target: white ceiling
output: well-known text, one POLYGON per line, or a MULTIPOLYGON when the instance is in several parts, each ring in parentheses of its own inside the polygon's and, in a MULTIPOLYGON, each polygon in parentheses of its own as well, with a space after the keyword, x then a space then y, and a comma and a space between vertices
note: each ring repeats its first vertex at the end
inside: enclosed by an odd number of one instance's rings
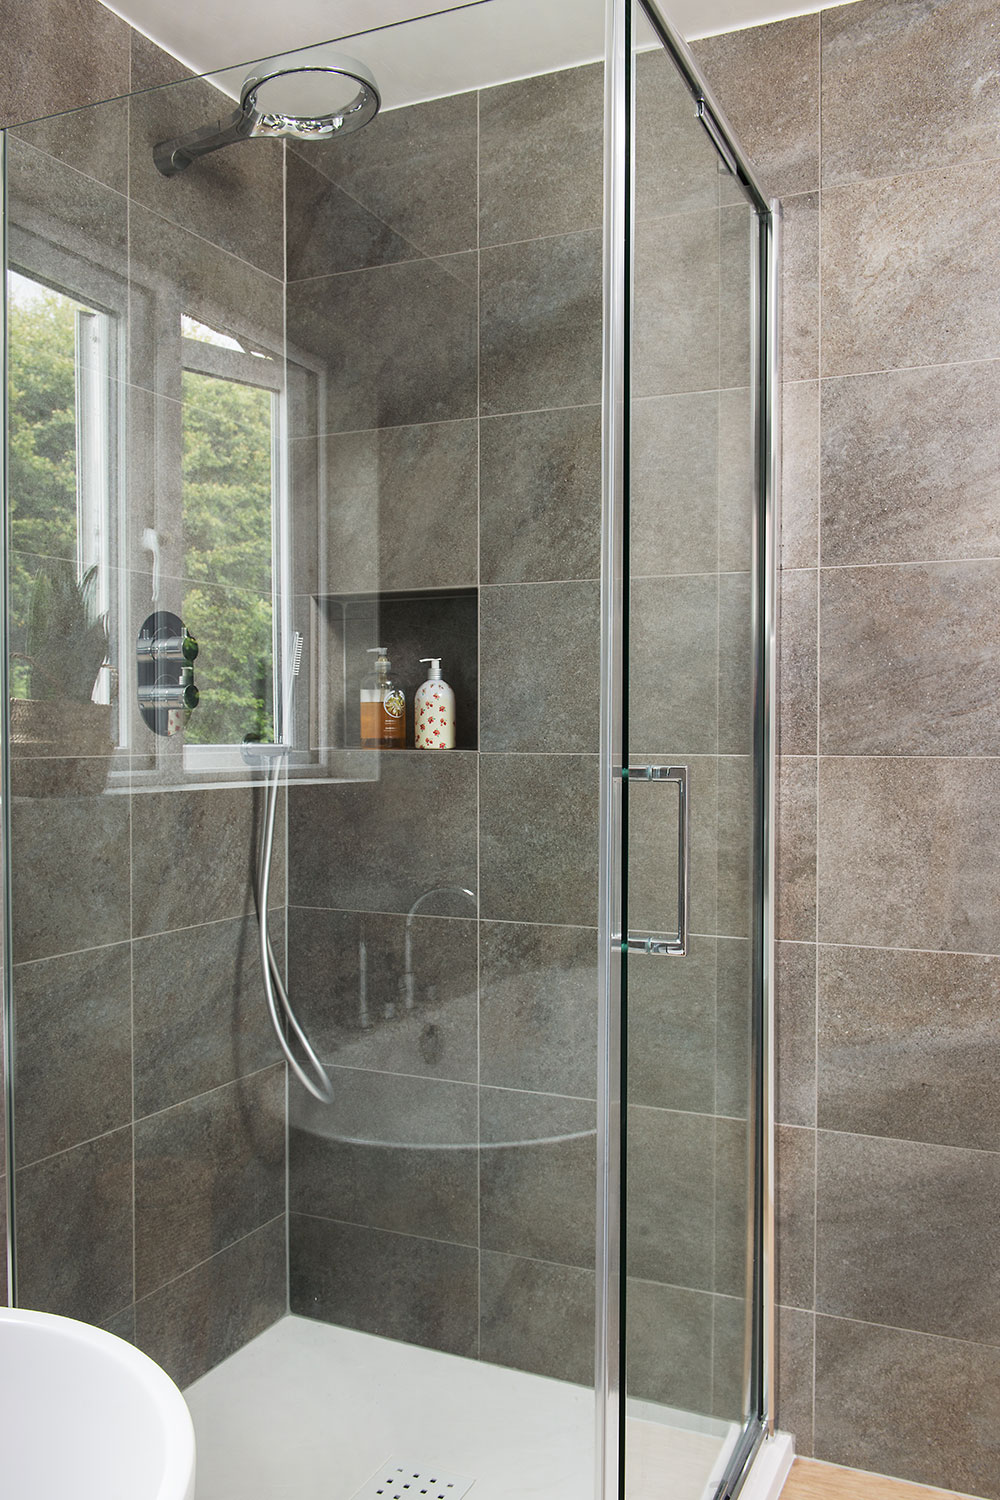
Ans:
MULTIPOLYGON (((332 39, 367 33, 356 50, 377 76, 387 107, 597 59, 603 52, 603 0, 492 0, 470 5, 467 0, 279 0, 204 0, 196 5, 172 0, 102 0, 110 8, 198 73, 215 72, 231 65, 332 39), (431 12, 453 12, 410 28, 390 28, 431 12)), ((662 0, 663 12, 681 34, 691 39, 826 8, 834 0, 662 0)))

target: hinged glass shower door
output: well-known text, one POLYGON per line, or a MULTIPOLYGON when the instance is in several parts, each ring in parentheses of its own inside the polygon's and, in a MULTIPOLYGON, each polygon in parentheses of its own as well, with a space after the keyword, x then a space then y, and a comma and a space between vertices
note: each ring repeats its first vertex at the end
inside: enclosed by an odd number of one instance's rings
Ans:
POLYGON ((607 1266, 609 1299, 618 1293, 620 1449, 606 1454, 605 1490, 636 1500, 665 1493, 722 1496, 738 1485, 767 1425, 768 1056, 770 721, 773 512, 772 428, 774 221, 687 49, 653 5, 634 3, 615 13, 609 86, 609 263, 624 244, 618 282, 608 282, 606 386, 607 482, 621 505, 606 534, 604 781, 608 902, 612 916, 608 958, 611 1050, 619 1043, 620 1080, 609 1076, 605 1102, 610 1142, 609 1192, 621 1208, 620 1232, 607 1266))

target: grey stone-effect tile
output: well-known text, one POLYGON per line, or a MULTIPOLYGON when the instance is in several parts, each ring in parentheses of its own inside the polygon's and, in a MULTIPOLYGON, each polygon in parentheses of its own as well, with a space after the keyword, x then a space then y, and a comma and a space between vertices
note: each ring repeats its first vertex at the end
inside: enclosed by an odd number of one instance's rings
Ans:
POLYGON ((478 1340, 478 1252, 470 1247, 416 1238, 294 1214, 290 1215, 290 1280, 291 1312, 401 1341, 470 1357, 476 1356, 478 1340))
POLYGON ((327 143, 317 142, 295 148, 305 161, 339 185, 343 191, 426 256, 475 249, 477 241, 477 96, 469 92, 379 114, 362 132, 327 143))
POLYGON ((477 424, 472 420, 388 429, 379 432, 377 440, 378 467, 379 587, 384 590, 472 585, 477 582, 477 424))
POLYGON ((995 1221, 1000 1183, 1000 1155, 904 1141, 885 1140, 821 1131, 818 1137, 817 1174, 817 1311, 935 1334, 1000 1344, 996 1291, 1000 1273, 996 1251, 995 1221))
POLYGON ((314 466, 318 472, 321 460, 316 450, 321 442, 325 451, 326 508, 325 523, 325 556, 319 557, 324 534, 319 526, 305 528, 299 546, 303 564, 302 593, 314 593, 325 589, 335 593, 375 592, 379 586, 380 497, 379 432, 372 430, 328 435, 324 441, 315 434, 293 440, 290 451, 299 470, 314 466), (318 563, 325 563, 325 572, 313 572, 318 563))
POLYGON ((187 134, 195 124, 214 122, 232 113, 232 101, 204 79, 194 78, 164 87, 148 87, 132 96, 129 109, 129 193, 132 201, 218 245, 274 277, 283 278, 285 265, 283 172, 284 154, 282 142, 259 140, 248 148, 217 152, 200 159, 195 168, 166 179, 154 165, 154 145, 187 134))
POLYGON ((602 213, 603 175, 603 63, 538 75, 481 91, 479 98, 480 243, 484 246, 526 240, 600 226, 602 213))
POLYGON ((815 379, 819 374, 820 265, 820 200, 818 192, 790 197, 783 202, 782 301, 782 376, 785 381, 803 381, 815 379))
POLYGON ((325 362, 329 372, 325 424, 328 431, 349 431, 470 417, 476 414, 476 296, 474 255, 457 255, 434 259, 421 259, 292 284, 287 291, 288 339, 325 362))
POLYGON ((331 1070, 335 1094, 333 1105, 318 1104, 298 1088, 290 1100, 289 1199, 291 1211, 455 1243, 477 1244, 478 1231, 477 1095, 471 1085, 338 1068, 331 1070))
POLYGON ((489 919, 594 926, 597 907, 597 837, 598 769, 596 756, 570 756, 484 755, 480 765, 480 827, 481 915, 489 919))
POLYGON ((284 1068, 274 1068, 211 1092, 137 1122, 135 1136, 136 1294, 143 1297, 282 1213, 284 1206, 284 1068))
POLYGON ((817 750, 818 678, 818 569, 784 569, 779 576, 779 658, 778 739, 779 755, 813 756, 817 750))
POLYGON ((598 231, 582 232, 490 248, 481 253, 480 320, 480 413, 485 416, 555 407, 573 407, 597 403, 600 399, 602 318, 601 303, 601 241, 598 231))
POLYGON ((816 1134, 814 1130, 780 1125, 776 1132, 776 1222, 777 1256, 776 1296, 779 1304, 811 1309, 814 1305, 816 1166, 816 1134))
POLYGON ((670 57, 661 48, 635 55, 635 127, 634 131, 636 166, 635 209, 637 221, 661 218, 680 213, 717 208, 719 200, 719 158, 693 111, 690 91, 670 57))
POLYGON ((597 753, 599 720, 600 585, 594 580, 483 587, 480 598, 481 705, 480 710, 480 743, 483 751, 506 752, 597 753))
POLYGON ((819 846, 820 852, 820 941, 852 944, 989 953, 1000 951, 1000 868, 992 841, 982 835, 1000 816, 1000 765, 988 759, 885 759, 854 757, 820 762, 819 846))
POLYGON ((628 1096, 631 1103, 663 1109, 711 1113, 714 1107, 717 988, 718 984, 718 944, 714 938, 694 937, 684 963, 664 963, 661 959, 636 952, 628 956, 628 1096))
POLYGON ((817 956, 814 944, 782 942, 777 945, 776 962, 776 1119, 784 1124, 808 1126, 816 1124, 816 1018, 817 956))
POLYGON ((718 212, 697 211, 637 224, 635 249, 633 394, 640 397, 719 388, 720 253, 718 212))
POLYGON ((629 1275, 647 1280, 711 1291, 713 1283, 713 1237, 715 1181, 715 1120, 710 1116, 632 1106, 629 1110, 628 1137, 627 1243, 629 1275))
POLYGON ((741 1422, 745 1420, 745 1384, 746 1350, 749 1336, 746 1299, 742 1297, 716 1295, 713 1299, 712 1393, 712 1415, 730 1422, 741 1422))
POLYGON ((747 1294, 748 1279, 747 1258, 747 1228, 750 1212, 751 1175, 752 1167, 746 1120, 718 1118, 715 1123, 714 1177, 715 1181, 713 1238, 714 1243, 713 1284, 716 1291, 728 1298, 744 1299, 747 1294))
POLYGON ((588 1270, 484 1251, 481 1258, 480 1309, 480 1358, 488 1362, 586 1386, 593 1384, 594 1356, 594 1273, 588 1270))
POLYGON ((739 388, 748 389, 754 377, 753 351, 754 285, 757 233, 757 218, 749 203, 743 202, 722 207, 719 218, 720 319, 719 326, 720 363, 719 382, 722 389, 739 388))
MULTIPOLYGON (((290 796, 290 899, 293 904, 407 913, 416 899, 440 886, 476 889, 476 757, 461 751, 438 755, 417 755, 388 751, 378 757, 378 781, 294 788, 290 796)), ((444 907, 445 912, 466 915, 467 904, 444 907)), ((429 915, 442 913, 430 900, 421 909, 429 915)))
POLYGON ((136 1343, 181 1386, 186 1386, 243 1346, 284 1315, 286 1304, 285 1220, 282 1216, 243 1238, 199 1266, 137 1303, 135 1310, 136 1343))
MULTIPOLYGON (((781 394, 782 406, 782 454, 780 536, 780 564, 782 568, 810 568, 817 565, 819 553, 820 417, 820 385, 818 380, 784 384, 781 394)), ((835 486, 837 477, 831 473, 828 478, 835 486)), ((824 389, 832 390, 832 383, 824 389)))
POLYGON ((776 1330, 777 1364, 775 1387, 776 1417, 779 1430, 794 1434, 796 1455, 807 1457, 813 1455, 813 1386, 815 1317, 812 1312, 779 1306, 776 1310, 776 1330))
POLYGON ((828 189, 824 194, 822 215, 823 373, 830 376, 993 357, 1000 353, 1000 299, 992 264, 975 254, 975 247, 991 242, 1000 229, 1000 163, 992 162, 828 189))
POLYGON ((625 1362, 628 1396, 657 1402, 695 1413, 710 1414, 712 1399, 712 1370, 711 1366, 713 1297, 710 1293, 630 1279, 627 1290, 626 1358, 625 1362))
POLYGON ((816 940, 817 886, 817 763, 815 759, 782 757, 778 764, 776 881, 777 935, 779 939, 812 942, 816 940))
POLYGON ((719 531, 718 566, 721 572, 747 572, 753 567, 752 535, 756 504, 757 477, 755 456, 757 446, 750 387, 722 390, 719 395, 719 531))
POLYGON ((718 989, 716 1015, 715 1080, 715 1114, 745 1121, 748 1116, 752 1076, 750 1061, 753 978, 753 956, 749 938, 720 937, 718 941, 718 989))
POLYGON ((483 584, 506 584, 599 577, 600 570, 601 410, 593 406, 488 418, 480 422, 480 571, 483 584))
POLYGON ((10 148, 19 140, 123 194, 128 194, 128 100, 120 97, 18 127, 7 137, 10 148))
MULTIPOLYGON (((254 811, 254 794, 247 788, 210 789, 192 792, 172 791, 135 797, 133 816, 132 919, 134 936, 144 936, 245 914, 252 910, 252 871, 257 827, 254 811), (170 850, 170 881, 164 881, 164 851, 170 850)), ((277 884, 271 887, 276 899, 280 893, 277 884)))
POLYGON ((129 944, 118 945, 16 967, 13 974, 16 1054, 17 1126, 16 1141, 18 1163, 27 1164, 131 1123, 132 1099, 131 978, 129 944))
POLYGON ((421 254, 415 247, 309 163, 300 150, 288 150, 286 158, 287 273, 289 282, 416 258, 421 254))
POLYGON ((111 795, 11 800, 11 854, 13 902, 13 962, 22 962, 125 940, 129 927, 129 797, 111 795), (67 861, 67 850, 85 851, 83 859, 67 861))
MULTIPOLYGON (((284 299, 279 270, 272 275, 178 222, 173 222, 133 201, 129 207, 130 343, 129 382, 178 399, 181 395, 176 322, 182 313, 277 356, 284 347, 284 299)), ((162 180, 165 190, 182 179, 162 180)))
POLYGON ((996 84, 1000 55, 994 10, 987 0, 951 0, 945 4, 923 4, 917 0, 864 0, 854 8, 838 7, 822 20, 823 185, 893 175, 994 156, 1000 119, 1000 93, 996 84))
POLYGON ((1000 1001, 1000 958, 825 946, 819 950, 819 1124, 827 1129, 997 1151, 1000 1147, 1000 1109, 993 1086, 996 1070, 995 1019, 1000 1001))
POLYGON ((754 803, 753 767, 750 756, 729 755, 720 757, 718 767, 717 900, 717 930, 720 935, 731 938, 749 938, 751 931, 752 870, 754 803))
POLYGON ((256 918, 250 917, 199 926, 183 933, 166 933, 133 943, 135 1108, 137 1116, 150 1114, 259 1070, 280 1058, 268 1015, 260 967, 256 918))
POLYGON ((996 1499, 998 1494, 997 1389, 1000 1382, 1000 1351, 986 1346, 822 1316, 816 1320, 816 1408, 815 1453, 828 1461, 899 1476, 905 1479, 996 1499))
POLYGON ((1000 746, 1000 725, 994 698, 1000 643, 996 621, 1000 595, 1000 562, 986 560, 824 570, 822 578, 820 655, 823 664, 820 751, 825 754, 996 755, 1000 746))
POLYGON ((19 1300, 21 1305, 90 1322, 101 1322, 131 1303, 133 1292, 132 1229, 132 1130, 126 1127, 20 1170, 17 1175, 19 1300))
MULTIPOLYGON (((289 913, 289 977, 297 1013, 319 1054, 341 1066, 474 1082, 477 1075, 477 932, 475 919, 416 916, 410 926, 414 1006, 407 1010, 405 987, 406 919, 400 915, 292 908, 289 913), (366 981, 362 984, 362 955, 366 981)), ((472 914, 474 905, 461 901, 472 914)))
POLYGON ((718 709, 718 750, 722 756, 749 756, 753 751, 753 603, 751 575, 747 572, 722 573, 719 578, 718 660, 717 675, 718 709))
POLYGON ((95 0, 45 0, 27 7, 16 0, 5 0, 0 10, 0 25, 9 57, 18 61, 7 69, 0 101, 0 125, 7 126, 129 92, 129 25, 95 0))
POLYGON ((135 1312, 134 1305, 131 1305, 101 1322, 101 1327, 118 1338, 130 1343, 135 1343, 135 1312))
POLYGON ((637 400, 632 405, 630 520, 630 563, 633 576, 664 576, 674 574, 709 574, 718 568, 719 445, 719 398, 713 391, 637 400))
POLYGON ((484 922, 480 930, 479 1015, 480 1079, 483 1084, 582 1097, 595 1095, 597 1075, 597 933, 592 929, 484 922))
POLYGON ((159 87, 181 80, 187 80, 194 76, 191 70, 177 58, 167 52, 138 30, 132 29, 130 35, 131 67, 131 89, 159 87))
POLYGON ((489 1088, 481 1091, 480 1116, 480 1231, 482 1248, 570 1265, 592 1267, 594 1258, 594 1207, 596 1163, 595 1106, 588 1101, 489 1088))
POLYGON ((824 382, 822 390, 822 542, 824 565, 922 561, 969 557, 996 557, 1000 552, 1000 520, 996 515, 995 497, 1000 474, 1000 456, 993 438, 1000 415, 1000 366, 995 361, 916 370, 886 371, 824 382))
POLYGON ((820 23, 817 15, 806 15, 702 39, 693 44, 694 53, 741 143, 765 183, 768 193, 783 196, 812 191, 820 185, 820 23))
POLYGON ((634 578, 630 592, 630 664, 629 668, 630 742, 635 751, 660 753, 672 746, 688 754, 714 753, 718 745, 719 582, 715 573, 672 578, 634 578))

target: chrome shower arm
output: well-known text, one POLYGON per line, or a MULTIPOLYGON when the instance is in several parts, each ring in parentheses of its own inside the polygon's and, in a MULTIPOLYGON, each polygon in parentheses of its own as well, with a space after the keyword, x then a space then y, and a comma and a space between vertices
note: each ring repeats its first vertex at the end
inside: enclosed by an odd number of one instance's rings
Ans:
POLYGON ((154 149, 154 164, 163 176, 177 175, 198 158, 251 137, 258 119, 256 110, 241 107, 226 119, 201 127, 187 135, 160 143, 154 149))

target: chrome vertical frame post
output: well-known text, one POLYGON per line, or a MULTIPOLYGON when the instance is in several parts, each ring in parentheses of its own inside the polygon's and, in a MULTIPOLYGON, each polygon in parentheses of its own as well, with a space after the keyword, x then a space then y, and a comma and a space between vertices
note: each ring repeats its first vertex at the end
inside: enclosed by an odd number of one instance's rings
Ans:
POLYGON ((595 1496, 600 1500, 618 1500, 623 1458, 623 1396, 620 1364, 621 1186, 622 1110, 621 1079, 622 955, 614 935, 622 932, 622 776, 623 684, 625 635, 623 579, 627 437, 627 351, 631 263, 631 153, 629 149, 632 0, 606 0, 602 439, 601 691, 600 739, 599 982, 597 1116, 596 1366, 595 1496))
POLYGON ((11 790, 10 745, 10 669, 8 607, 9 594, 8 401, 7 256, 7 131, 0 131, 0 269, 2 273, 2 295, 0 299, 0 440, 0 502, 2 506, 2 565, 0 569, 0 740, 0 876, 2 880, 2 950, 0 954, 0 1019, 3 1035, 3 1068, 0 1080, 0 1101, 6 1112, 6 1239, 7 1301, 12 1306, 17 1305, 17 1270, 15 1250, 16 1208, 14 1082, 14 1032, 12 966, 12 900, 10 858, 11 790))
POLYGON ((761 1087, 759 1214, 761 1311, 760 1354, 761 1403, 768 1436, 775 1431, 776 1334, 775 1317, 775 1146, 774 1127, 776 1092, 775 1017, 775 853, 778 581, 780 530, 781 447, 781 297, 780 280, 782 235, 780 202, 774 198, 762 227, 764 315, 761 329, 765 340, 761 366, 758 423, 761 445, 761 495, 758 509, 761 604, 758 660, 760 673, 760 794, 762 801, 760 868, 762 992, 759 1008, 761 1087))

